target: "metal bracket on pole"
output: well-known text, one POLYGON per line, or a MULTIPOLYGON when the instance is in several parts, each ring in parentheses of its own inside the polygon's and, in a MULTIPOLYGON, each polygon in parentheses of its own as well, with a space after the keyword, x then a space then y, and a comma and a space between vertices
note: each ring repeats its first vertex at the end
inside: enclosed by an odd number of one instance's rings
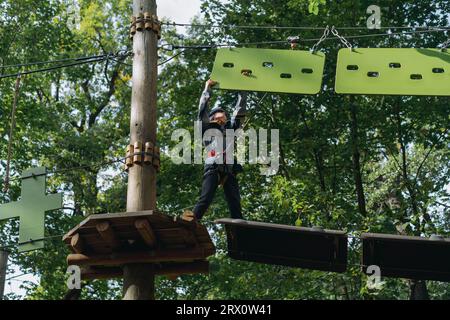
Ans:
POLYGON ((154 31, 157 35, 159 40, 160 38, 161 40, 161 23, 156 15, 152 15, 151 13, 147 12, 143 13, 145 14, 139 14, 139 16, 132 16, 132 19, 130 29, 130 38, 132 39, 136 32, 141 32, 145 30, 150 31, 154 31))
POLYGON ((125 170, 128 171, 128 169, 136 164, 139 165, 152 165, 158 173, 160 170, 160 150, 159 146, 155 146, 154 142, 145 142, 145 150, 143 150, 141 142, 136 142, 127 146, 126 153, 125 170))

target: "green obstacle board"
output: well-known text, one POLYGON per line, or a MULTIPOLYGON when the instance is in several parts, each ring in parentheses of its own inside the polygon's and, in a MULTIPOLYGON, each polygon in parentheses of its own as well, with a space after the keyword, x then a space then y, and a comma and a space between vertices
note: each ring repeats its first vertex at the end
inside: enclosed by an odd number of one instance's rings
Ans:
POLYGON ((435 49, 398 48, 394 49, 384 48, 368 48, 348 50, 344 48, 339 51, 338 55, 335 90, 339 94, 369 94, 392 95, 415 95, 438 96, 450 96, 450 53, 435 49))
POLYGON ((44 238, 45 212, 51 210, 60 209, 62 206, 62 194, 45 195, 46 185, 46 169, 42 167, 40 168, 35 168, 25 171, 22 175, 22 188, 20 201, 0 205, 0 220, 20 217, 19 238, 19 252, 29 251, 44 248, 44 242, 39 240, 44 238))
POLYGON ((325 54, 320 52, 312 53, 308 51, 242 48, 227 48, 218 50, 212 74, 211 79, 218 82, 218 88, 228 90, 254 91, 301 94, 318 94, 321 88, 325 59, 325 54))

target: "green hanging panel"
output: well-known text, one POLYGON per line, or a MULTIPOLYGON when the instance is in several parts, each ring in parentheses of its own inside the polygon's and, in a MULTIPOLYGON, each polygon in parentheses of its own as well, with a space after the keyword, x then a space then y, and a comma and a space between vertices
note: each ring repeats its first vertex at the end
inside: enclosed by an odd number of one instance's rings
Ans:
POLYGON ((227 48, 218 50, 212 74, 211 79, 218 82, 217 88, 228 90, 254 91, 301 94, 318 94, 321 88, 325 59, 325 54, 320 52, 312 53, 308 51, 242 48, 227 48))
POLYGON ((351 50, 345 48, 338 51, 335 91, 341 94, 364 94, 445 96, 450 96, 450 53, 435 49, 397 48, 393 49, 385 48, 359 48, 351 50))
POLYGON ((0 204, 0 220, 15 218, 20 217, 19 236, 19 252, 24 252, 44 248, 44 242, 39 239, 44 239, 45 217, 45 212, 62 208, 63 194, 53 194, 45 195, 46 185, 46 170, 43 166, 39 168, 33 168, 26 171, 22 174, 22 186, 21 199, 16 202, 12 202, 4 204, 0 204))

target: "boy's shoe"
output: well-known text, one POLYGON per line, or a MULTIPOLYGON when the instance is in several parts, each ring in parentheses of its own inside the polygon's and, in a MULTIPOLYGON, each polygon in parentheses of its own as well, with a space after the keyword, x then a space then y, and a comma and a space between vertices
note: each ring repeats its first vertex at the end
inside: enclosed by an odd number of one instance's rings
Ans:
POLYGON ((195 215, 192 211, 188 210, 185 210, 182 215, 181 218, 183 220, 190 222, 197 222, 197 219, 195 215))

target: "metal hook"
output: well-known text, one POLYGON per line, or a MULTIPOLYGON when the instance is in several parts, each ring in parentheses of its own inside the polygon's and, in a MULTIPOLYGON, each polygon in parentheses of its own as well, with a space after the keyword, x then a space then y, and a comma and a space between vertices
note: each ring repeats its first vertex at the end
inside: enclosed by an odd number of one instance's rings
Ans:
POLYGON ((336 26, 332 26, 332 27, 331 31, 333 35, 334 35, 338 38, 339 38, 341 42, 351 50, 353 50, 352 46, 344 37, 340 35, 335 27, 336 26))
POLYGON ((317 47, 328 37, 330 30, 328 25, 327 25, 323 33, 323 34, 316 44, 315 43, 310 52, 315 53, 317 51, 317 47))

